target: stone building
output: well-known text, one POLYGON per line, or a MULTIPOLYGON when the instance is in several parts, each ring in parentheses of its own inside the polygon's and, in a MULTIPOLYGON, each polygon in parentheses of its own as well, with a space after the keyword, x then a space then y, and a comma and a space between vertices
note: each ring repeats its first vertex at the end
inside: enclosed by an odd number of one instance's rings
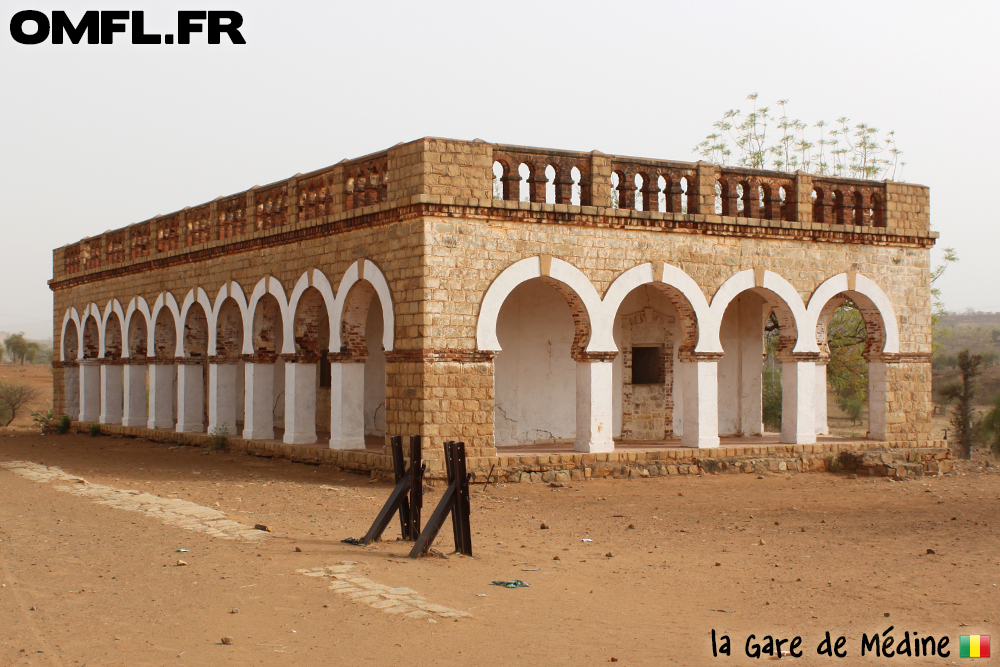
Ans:
POLYGON ((55 410, 78 420, 190 432, 225 430, 244 438, 362 450, 392 435, 422 434, 431 457, 446 439, 462 440, 483 456, 510 446, 566 442, 581 452, 610 452, 616 440, 659 441, 677 438, 684 447, 717 448, 721 436, 760 436, 764 323, 773 311, 780 325, 783 402, 781 443, 808 444, 826 432, 826 327, 835 308, 849 298, 863 314, 868 334, 870 440, 917 443, 931 440, 929 251, 937 235, 929 229, 929 193, 923 186, 722 167, 714 165, 432 138, 425 138, 92 237, 54 251, 55 410))

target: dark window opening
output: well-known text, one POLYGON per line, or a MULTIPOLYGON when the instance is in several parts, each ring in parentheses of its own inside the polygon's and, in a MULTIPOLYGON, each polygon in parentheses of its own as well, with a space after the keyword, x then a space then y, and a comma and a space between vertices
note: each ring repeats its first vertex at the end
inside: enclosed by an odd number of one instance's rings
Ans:
POLYGON ((632 385, 663 384, 665 380, 664 376, 663 365, 660 347, 632 347, 632 385))

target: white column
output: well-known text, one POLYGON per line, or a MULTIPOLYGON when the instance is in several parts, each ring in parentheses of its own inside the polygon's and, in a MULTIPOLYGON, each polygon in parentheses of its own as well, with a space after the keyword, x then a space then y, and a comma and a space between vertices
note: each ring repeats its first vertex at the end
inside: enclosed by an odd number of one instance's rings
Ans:
POLYGON ((80 413, 80 403, 79 398, 80 390, 79 369, 78 365, 64 366, 64 384, 65 406, 65 413, 72 421, 78 421, 80 413))
POLYGON ((243 402, 238 400, 237 385, 239 366, 235 361, 228 363, 209 363, 209 392, 208 429, 209 433, 218 433, 221 426, 225 428, 226 434, 237 436, 237 404, 243 402))
POLYGON ((284 413, 285 427, 283 440, 284 444, 308 444, 317 442, 316 423, 317 363, 285 362, 285 409, 284 413))
POLYGON ((80 360, 79 369, 79 383, 80 421, 89 422, 98 422, 100 414, 101 374, 99 362, 95 359, 80 360))
POLYGON ((123 408, 122 425, 127 426, 138 427, 147 426, 148 421, 147 412, 147 402, 146 365, 129 363, 123 367, 123 408))
POLYGON ((274 363, 266 363, 246 362, 245 367, 245 409, 243 439, 262 439, 271 440, 275 438, 273 422, 274 395, 273 391, 274 379, 274 363))
POLYGON ((178 406, 176 431, 197 433, 204 432, 204 365, 200 363, 185 363, 178 365, 177 385, 178 393, 178 406))
POLYGON ((742 294, 739 300, 740 371, 740 430, 744 436, 759 436, 763 434, 762 411, 763 334, 763 301, 755 294, 742 294))
POLYGON ((614 450, 612 413, 613 361, 577 361, 576 366, 576 438, 574 446, 575 451, 591 453, 598 452, 609 452, 614 450))
POLYGON ((780 442, 788 444, 810 444, 816 442, 815 419, 815 405, 816 365, 814 361, 799 361, 792 359, 782 359, 782 424, 780 442))
POLYGON ((718 447, 720 443, 718 432, 718 361, 681 361, 680 366, 680 376, 683 395, 683 424, 681 442, 685 447, 704 448, 718 447))
POLYGON ((815 428, 817 435, 829 435, 827 404, 828 403, 827 388, 827 360, 823 359, 816 362, 816 379, 814 399, 815 403, 815 428))
POLYGON ((172 428, 174 424, 173 413, 175 368, 174 364, 167 364, 157 363, 149 365, 149 402, 147 427, 152 429, 161 428, 172 428))
POLYGON ((887 436, 887 405, 888 401, 887 372, 887 363, 878 361, 873 361, 868 364, 869 383, 868 388, 869 397, 868 402, 868 419, 869 423, 868 438, 876 440, 885 440, 887 436))
POLYGON ((100 424, 121 424, 123 411, 123 365, 106 363, 101 366, 101 405, 100 424))
POLYGON ((365 449, 364 428, 364 363, 351 363, 331 362, 331 430, 330 449, 365 449))

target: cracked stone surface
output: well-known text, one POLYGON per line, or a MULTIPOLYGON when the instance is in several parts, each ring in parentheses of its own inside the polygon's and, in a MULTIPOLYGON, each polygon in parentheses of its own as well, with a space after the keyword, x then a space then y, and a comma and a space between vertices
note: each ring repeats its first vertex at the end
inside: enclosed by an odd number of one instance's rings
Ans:
POLYGON ((311 569, 300 569, 295 571, 302 575, 332 580, 327 589, 344 595, 351 601, 365 604, 390 614, 400 614, 409 618, 426 619, 440 618, 449 619, 472 617, 471 613, 430 602, 411 588, 386 586, 351 572, 356 565, 356 561, 343 561, 341 564, 311 569))
POLYGON ((124 510, 139 512, 156 518, 167 524, 224 539, 238 539, 248 541, 258 541, 266 537, 266 533, 228 518, 224 512, 181 499, 162 497, 147 493, 91 483, 80 477, 68 474, 58 467, 49 467, 29 461, 0 462, 0 466, 18 475, 40 483, 59 482, 71 482, 71 485, 55 485, 55 489, 88 498, 96 503, 124 510))

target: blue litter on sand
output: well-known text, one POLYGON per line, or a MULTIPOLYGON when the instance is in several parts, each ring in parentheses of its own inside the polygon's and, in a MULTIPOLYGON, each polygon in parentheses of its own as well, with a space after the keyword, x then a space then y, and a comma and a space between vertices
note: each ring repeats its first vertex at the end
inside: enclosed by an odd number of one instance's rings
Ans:
POLYGON ((491 585, 500 586, 507 588, 511 588, 530 587, 530 585, 518 579, 513 580, 499 581, 495 581, 491 582, 491 585))

